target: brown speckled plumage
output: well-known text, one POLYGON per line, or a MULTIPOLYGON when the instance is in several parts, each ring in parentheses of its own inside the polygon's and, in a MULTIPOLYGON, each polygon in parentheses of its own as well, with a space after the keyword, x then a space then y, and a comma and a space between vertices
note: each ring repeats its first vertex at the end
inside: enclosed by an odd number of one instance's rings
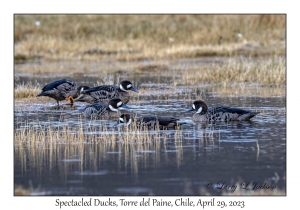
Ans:
POLYGON ((108 103, 110 99, 116 98, 120 98, 126 105, 128 103, 130 99, 130 95, 127 91, 127 90, 131 90, 135 92, 138 92, 133 86, 131 82, 124 80, 126 81, 122 81, 119 85, 104 85, 90 88, 84 91, 82 96, 77 99, 76 100, 76 101, 85 102, 92 104, 100 102, 107 103, 108 103))
POLYGON ((253 117, 259 113, 260 112, 252 112, 248 110, 244 110, 239 108, 223 107, 224 106, 208 108, 207 104, 203 101, 202 100, 198 100, 193 102, 193 104, 192 108, 187 111, 193 111, 193 110, 197 111, 193 116, 193 121, 199 122, 212 121, 248 121, 253 117))
POLYGON ((116 98, 111 100, 107 103, 104 103, 100 102, 86 106, 84 109, 80 110, 79 111, 86 117, 95 118, 101 118, 118 117, 120 114, 120 110, 123 109, 130 109, 130 107, 124 104, 119 98, 116 98))
POLYGON ((76 83, 74 81, 67 79, 60 79, 62 80, 57 80, 52 82, 48 84, 42 88, 42 92, 36 97, 45 96, 47 96, 56 100, 59 107, 59 101, 67 100, 71 100, 71 104, 73 105, 73 99, 77 98, 80 94, 80 92, 84 90, 90 88, 86 86, 81 86, 77 87, 76 83))

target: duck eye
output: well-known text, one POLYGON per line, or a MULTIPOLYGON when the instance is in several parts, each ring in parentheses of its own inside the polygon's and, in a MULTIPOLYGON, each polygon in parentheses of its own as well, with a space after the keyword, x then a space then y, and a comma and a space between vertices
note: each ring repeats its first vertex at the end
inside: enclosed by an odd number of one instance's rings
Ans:
POLYGON ((128 89, 132 87, 132 84, 128 84, 127 87, 128 89))
POLYGON ((122 101, 120 101, 117 103, 117 107, 120 107, 122 105, 122 101))
POLYGON ((195 109, 195 105, 194 104, 192 105, 193 109, 195 109))

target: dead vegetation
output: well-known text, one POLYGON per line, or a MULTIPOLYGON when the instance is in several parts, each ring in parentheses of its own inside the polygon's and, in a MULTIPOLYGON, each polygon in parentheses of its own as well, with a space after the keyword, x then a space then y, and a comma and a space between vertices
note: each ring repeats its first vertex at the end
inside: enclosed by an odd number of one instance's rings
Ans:
POLYGON ((261 55, 285 55, 286 15, 161 15, 23 15, 15 14, 14 22, 15 60, 22 61, 40 59, 58 60, 65 59, 97 60, 109 57, 121 61, 166 58, 176 58, 210 56, 250 55, 254 56, 261 55))

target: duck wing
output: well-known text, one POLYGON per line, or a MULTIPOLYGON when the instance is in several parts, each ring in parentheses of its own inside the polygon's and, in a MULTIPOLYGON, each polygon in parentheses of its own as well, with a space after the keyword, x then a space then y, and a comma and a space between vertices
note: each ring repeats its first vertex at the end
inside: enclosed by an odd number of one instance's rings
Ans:
POLYGON ((95 98, 100 99, 105 99, 112 98, 116 97, 117 91, 117 87, 112 85, 105 85, 101 86, 90 88, 84 91, 84 94, 87 94, 95 98))
POLYGON ((163 126, 167 126, 172 123, 177 123, 177 122, 179 119, 171 117, 158 117, 159 124, 163 126))
POLYGON ((62 80, 57 80, 50 83, 43 87, 42 91, 47 91, 55 89, 60 90, 68 91, 74 89, 74 88, 76 85, 73 81, 66 79, 60 79, 62 80))
POLYGON ((229 113, 236 114, 234 113, 241 115, 250 113, 250 111, 248 110, 246 110, 238 108, 226 107, 221 106, 219 107, 215 107, 210 109, 209 112, 211 114, 222 112, 223 113, 229 113))
POLYGON ((158 121, 159 123, 159 125, 166 126, 167 126, 171 123, 175 123, 180 119, 169 117, 164 117, 154 116, 148 115, 150 116, 143 116, 139 118, 139 121, 143 121, 145 123, 154 122, 158 121))

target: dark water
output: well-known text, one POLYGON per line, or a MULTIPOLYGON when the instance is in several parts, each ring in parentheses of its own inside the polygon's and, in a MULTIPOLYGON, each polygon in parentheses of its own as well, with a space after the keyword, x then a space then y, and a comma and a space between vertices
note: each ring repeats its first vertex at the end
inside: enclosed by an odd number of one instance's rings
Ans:
MULTIPOLYGON (((111 126, 116 120, 86 120, 79 117, 77 109, 85 106, 79 103, 75 110, 68 108, 57 110, 53 108, 55 101, 51 104, 45 104, 31 105, 24 110, 20 107, 15 107, 15 131, 27 128, 46 129, 50 127, 58 132, 64 132, 64 128, 70 129, 66 132, 70 134, 78 134, 83 126, 83 140, 68 142, 62 138, 57 142, 51 144, 49 138, 46 142, 40 141, 33 143, 29 139, 25 139, 21 146, 15 141, 14 158, 14 185, 21 185, 27 188, 32 187, 37 190, 37 195, 201 195, 205 190, 214 195, 219 195, 224 191, 232 192, 236 184, 250 187, 256 184, 274 186, 278 189, 285 189, 286 185, 286 101, 286 97, 216 97, 214 91, 207 86, 202 97, 209 106, 226 105, 260 111, 261 113, 250 122, 238 122, 207 124, 193 123, 191 119, 193 113, 184 113, 191 105, 192 101, 178 98, 165 101, 155 99, 147 100, 142 100, 137 103, 129 102, 130 107, 137 108, 132 112, 140 114, 155 114, 178 117, 187 124, 180 130, 150 131, 150 138, 143 137, 139 140, 135 139, 134 132, 111 126), (115 136, 115 140, 110 139, 115 136)), ((131 78, 138 89, 147 83, 168 83, 172 77, 152 76, 137 76, 131 78)), ((19 82, 36 81, 41 84, 57 79, 51 77, 39 79, 19 76, 19 82)), ((79 81, 94 84, 97 79, 85 78, 79 81)), ((234 191, 243 190, 240 186, 234 191)))

